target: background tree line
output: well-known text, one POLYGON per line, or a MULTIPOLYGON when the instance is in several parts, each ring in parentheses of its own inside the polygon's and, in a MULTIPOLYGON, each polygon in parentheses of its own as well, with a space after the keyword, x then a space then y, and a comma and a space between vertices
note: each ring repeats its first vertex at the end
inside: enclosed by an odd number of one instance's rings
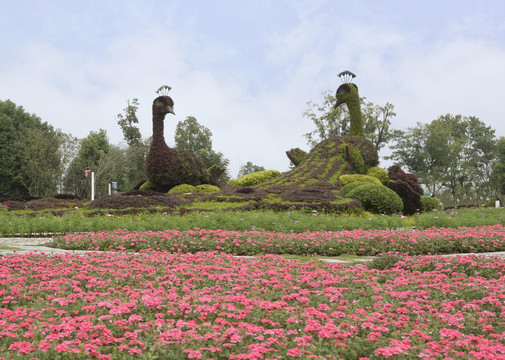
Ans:
MULTIPOLYGON (((90 196, 90 179, 83 176, 86 169, 95 172, 97 197, 106 195, 108 188, 107 184, 113 181, 118 182, 120 191, 130 190, 145 179, 145 161, 150 145, 150 138, 143 138, 138 127, 137 111, 139 104, 137 99, 132 99, 117 117, 117 122, 122 131, 126 145, 119 146, 110 143, 105 130, 91 131, 86 138, 78 139, 62 132, 10 101, 0 101, 0 166, 0 198, 28 195, 39 196, 49 196, 59 193, 71 193, 85 199, 90 196)), ((428 123, 418 123, 415 127, 399 130, 391 129, 391 121, 396 115, 393 104, 387 103, 383 106, 376 105, 362 98, 361 103, 366 137, 380 150, 389 147, 390 153, 386 159, 400 165, 407 171, 416 175, 427 191, 440 198, 447 204, 480 202, 488 197, 495 197, 505 193, 505 138, 497 139, 494 130, 476 117, 446 114, 428 123)), ((330 136, 346 136, 349 130, 349 115, 346 107, 333 108, 336 98, 329 92, 325 92, 321 104, 310 102, 303 116, 314 123, 316 129, 304 135, 310 148, 330 136)), ((177 148, 193 152, 199 156, 207 167, 216 164, 228 169, 229 160, 220 152, 213 149, 212 132, 191 115, 177 124, 174 140, 177 148)), ((241 167, 237 177, 256 171, 266 170, 261 166, 248 162, 241 167)), ((223 185, 231 178, 227 170, 220 180, 223 185)))

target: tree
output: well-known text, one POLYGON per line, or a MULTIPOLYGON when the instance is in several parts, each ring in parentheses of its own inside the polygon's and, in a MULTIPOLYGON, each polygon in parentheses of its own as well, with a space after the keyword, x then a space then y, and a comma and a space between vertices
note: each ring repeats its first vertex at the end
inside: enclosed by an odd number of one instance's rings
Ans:
POLYGON ((130 104, 130 100, 127 101, 128 104, 126 108, 124 109, 122 115, 121 113, 117 115, 118 120, 117 122, 122 130, 124 139, 130 147, 131 146, 136 145, 140 143, 142 138, 139 128, 133 124, 138 124, 137 112, 139 104, 138 99, 134 98, 130 104))
POLYGON ((266 169, 262 166, 258 166, 253 164, 253 163, 249 161, 245 164, 244 164, 241 166, 237 176, 239 178, 242 176, 256 172, 261 171, 265 171, 266 169))
POLYGON ((212 132, 206 127, 199 124, 196 118, 192 116, 188 116, 185 120, 177 124, 174 137, 177 150, 178 149, 188 151, 197 154, 201 150, 212 150, 212 132))
POLYGON ((61 160, 59 156, 59 147, 61 143, 60 132, 34 114, 29 114, 20 106, 16 106, 11 100, 0 101, 0 181, 0 197, 11 197, 27 195, 42 196, 55 194, 61 173, 61 160))
POLYGON ((85 198, 90 197, 90 178, 85 178, 84 175, 85 170, 89 170, 95 173, 95 183, 97 191, 97 197, 103 194, 107 191, 107 186, 102 183, 102 178, 106 178, 105 174, 108 167, 105 165, 119 165, 119 159, 116 151, 110 155, 111 147, 105 130, 101 129, 97 132, 91 131, 88 137, 81 140, 77 156, 73 160, 70 165, 64 180, 64 188, 66 192, 73 193, 80 197, 85 198))
POLYGON ((149 149, 150 140, 143 141, 139 128, 133 124, 138 124, 138 120, 137 113, 139 104, 138 99, 134 98, 131 102, 128 99, 128 106, 122 111, 124 112, 117 115, 118 120, 118 124, 122 130, 124 138, 128 146, 124 151, 125 162, 124 166, 124 170, 121 183, 123 189, 132 189, 140 182, 146 179, 145 165, 147 156, 149 149))
MULTIPOLYGON (((314 131, 304 134, 308 142, 309 146, 313 147, 323 140, 336 136, 345 136, 349 134, 350 122, 350 116, 347 107, 343 106, 334 108, 336 100, 335 96, 329 91, 323 93, 323 100, 321 106, 310 101, 306 104, 310 107, 302 115, 315 123, 316 127, 314 131)), ((366 98, 360 98, 361 104, 361 110, 364 123, 364 127, 365 137, 371 141, 378 151, 393 139, 394 132, 390 127, 392 118, 396 116, 393 105, 389 103, 381 107, 370 102, 366 102, 366 98)))
POLYGON ((460 115, 446 114, 428 124, 418 123, 415 128, 409 128, 405 131, 398 131, 395 140, 395 144, 391 146, 392 154, 388 158, 396 161, 399 165, 407 167, 410 172, 414 173, 434 196, 441 196, 441 190, 449 192, 453 204, 458 199, 464 199, 468 202, 481 200, 490 194, 492 190, 491 178, 492 172, 492 164, 496 156, 496 144, 495 131, 475 117, 464 117, 460 115))
POLYGON ((185 120, 177 124, 175 134, 175 144, 177 149, 188 151, 198 155, 208 170, 212 165, 216 165, 224 169, 226 169, 219 179, 219 183, 226 184, 230 177, 227 168, 229 164, 229 161, 222 152, 217 152, 212 149, 212 132, 206 127, 198 123, 197 119, 192 116, 188 116, 185 120))
POLYGON ((497 142, 497 159, 492 168, 492 181, 494 186, 497 190, 500 195, 505 195, 505 137, 501 137, 497 142))

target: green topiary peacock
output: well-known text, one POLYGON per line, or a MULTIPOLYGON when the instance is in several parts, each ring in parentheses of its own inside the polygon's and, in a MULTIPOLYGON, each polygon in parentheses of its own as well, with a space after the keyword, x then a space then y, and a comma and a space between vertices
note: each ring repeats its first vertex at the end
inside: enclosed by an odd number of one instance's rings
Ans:
POLYGON ((349 71, 345 71, 337 75, 346 82, 340 85, 336 92, 336 96, 337 101, 334 107, 336 108, 342 104, 346 104, 348 108, 350 116, 350 129, 349 136, 360 136, 364 137, 364 131, 363 120, 361 114, 361 110, 360 99, 357 86, 349 81, 353 79, 356 75, 349 71))

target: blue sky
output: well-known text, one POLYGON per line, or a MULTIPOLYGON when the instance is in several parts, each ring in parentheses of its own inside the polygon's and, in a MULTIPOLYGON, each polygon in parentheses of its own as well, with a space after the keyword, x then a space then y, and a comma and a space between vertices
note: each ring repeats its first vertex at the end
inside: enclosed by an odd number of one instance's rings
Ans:
POLYGON ((224 0, 62 1, 19 1, 0 0, 0 100, 9 99, 63 131, 81 138, 101 128, 106 130, 112 143, 119 144, 123 138, 115 118, 126 105, 128 99, 139 98, 140 131, 146 137, 151 135, 151 106, 157 88, 163 84, 171 85, 176 115, 165 120, 165 138, 171 146, 176 123, 191 115, 212 131, 214 149, 222 152, 230 161, 231 174, 235 176, 241 164, 251 161, 268 169, 287 170, 290 164, 284 152, 295 146, 309 150, 303 134, 314 129, 314 125, 302 116, 308 101, 320 102, 324 91, 335 91, 341 82, 336 75, 343 70, 354 71, 361 95, 377 105, 394 104, 397 115, 392 124, 397 130, 415 126, 417 122, 427 123, 447 113, 478 117, 496 130, 497 136, 505 136, 505 118, 503 111, 505 72, 505 1, 412 1, 224 0))

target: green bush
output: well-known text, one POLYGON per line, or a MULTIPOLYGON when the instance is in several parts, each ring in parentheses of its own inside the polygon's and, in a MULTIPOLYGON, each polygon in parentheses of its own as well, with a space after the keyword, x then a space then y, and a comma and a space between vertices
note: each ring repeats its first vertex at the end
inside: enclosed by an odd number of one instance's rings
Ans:
POLYGON ((388 183, 389 179, 388 172, 385 170, 379 167, 372 167, 368 169, 367 174, 367 175, 372 176, 376 178, 384 185, 386 185, 388 183))
POLYGON ((340 182, 340 186, 341 188, 348 184, 355 182, 365 182, 374 184, 378 185, 382 185, 381 181, 375 177, 369 175, 357 174, 344 174, 339 177, 340 182))
POLYGON ((230 180, 227 185, 233 188, 238 188, 248 186, 256 185, 265 182, 274 178, 280 174, 280 172, 275 170, 267 170, 263 171, 260 171, 245 175, 235 180, 230 180))
POLYGON ((343 195, 347 197, 349 193, 350 192, 356 188, 365 184, 367 184, 367 182, 363 182, 357 181, 348 184, 342 187, 340 190, 341 191, 343 195))
POLYGON ((216 193, 220 191, 220 188, 216 186, 208 184, 204 184, 196 186, 196 191, 202 193, 216 193))
POLYGON ((154 190, 154 186, 152 186, 152 184, 148 181, 146 181, 146 182, 142 184, 139 188, 139 190, 154 190))
POLYGON ((193 193, 198 192, 197 187, 187 184, 182 184, 174 187, 169 190, 168 193, 193 193))
POLYGON ((422 195, 420 198, 423 212, 427 212, 436 210, 440 210, 444 207, 443 206, 438 198, 425 195, 422 195))
POLYGON ((403 203, 400 197, 392 190, 384 186, 370 183, 371 184, 365 184, 354 189, 348 193, 348 197, 359 200, 367 211, 378 214, 384 214, 388 215, 393 214, 401 214, 403 209, 403 203))

